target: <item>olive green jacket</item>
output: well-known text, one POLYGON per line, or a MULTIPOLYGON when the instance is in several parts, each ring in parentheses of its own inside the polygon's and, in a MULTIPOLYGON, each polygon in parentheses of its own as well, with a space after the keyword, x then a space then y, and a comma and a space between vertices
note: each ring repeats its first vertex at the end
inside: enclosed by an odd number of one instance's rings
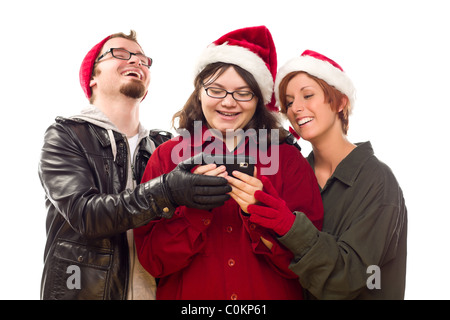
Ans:
MULTIPOLYGON (((404 299, 406 269, 407 241, 407 211, 401 189, 390 168, 376 158, 369 141, 358 145, 338 166, 321 191, 324 208, 324 218, 323 229, 320 233, 302 213, 298 213, 292 229, 279 240, 295 254, 290 269, 297 274, 308 297, 319 299, 404 299)), ((312 152, 307 159, 314 169, 314 156, 312 152)))

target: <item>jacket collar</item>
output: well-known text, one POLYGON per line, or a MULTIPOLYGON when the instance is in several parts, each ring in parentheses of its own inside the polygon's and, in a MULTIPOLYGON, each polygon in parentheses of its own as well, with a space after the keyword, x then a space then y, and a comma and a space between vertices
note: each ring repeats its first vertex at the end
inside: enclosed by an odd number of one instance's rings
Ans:
POLYGON ((374 155, 373 149, 370 142, 366 142, 364 143, 357 143, 357 148, 354 149, 337 167, 333 176, 350 186, 352 186, 364 165, 369 158, 374 155))
MULTIPOLYGON (((116 158, 117 152, 117 142, 124 141, 125 137, 103 112, 96 106, 91 104, 82 110, 80 114, 70 117, 70 119, 79 120, 77 119, 83 120, 90 123, 93 129, 96 136, 104 148, 105 147, 111 147, 114 159, 116 158)), ((143 139, 149 135, 149 131, 144 128, 140 122, 138 132, 138 144, 140 144, 143 139)), ((150 146, 145 146, 150 148, 150 152, 156 148, 153 142, 149 142, 150 146)))
MULTIPOLYGON (((103 147, 107 147, 111 146, 112 141, 111 143, 110 135, 108 134, 108 130, 98 126, 91 123, 88 125, 92 128, 95 135, 103 147)), ((122 141, 124 140, 124 136, 118 132, 117 131, 113 131, 113 136, 115 141, 117 142, 122 141)))
MULTIPOLYGON (((374 152, 372 147, 370 141, 362 143, 356 143, 357 147, 341 161, 330 178, 329 181, 334 178, 338 180, 351 187, 354 183, 358 176, 362 168, 369 158, 373 156, 374 152)), ((314 170, 314 155, 312 151, 307 159, 314 170)))

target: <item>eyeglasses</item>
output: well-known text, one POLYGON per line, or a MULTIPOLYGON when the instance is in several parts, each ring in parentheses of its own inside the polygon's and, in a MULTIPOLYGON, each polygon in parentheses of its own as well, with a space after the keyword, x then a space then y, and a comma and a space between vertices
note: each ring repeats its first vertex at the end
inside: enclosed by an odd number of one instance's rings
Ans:
POLYGON ((153 62, 152 58, 148 57, 141 53, 133 53, 121 48, 110 48, 110 49, 100 56, 96 61, 97 62, 98 62, 109 53, 115 58, 122 60, 130 60, 133 55, 137 56, 140 60, 141 64, 146 67, 150 68, 153 62))
POLYGON ((227 90, 219 88, 211 87, 207 87, 209 88, 204 88, 206 92, 206 94, 210 97, 218 99, 222 99, 226 97, 229 93, 236 101, 242 101, 240 102, 248 101, 252 100, 255 95, 255 94, 249 91, 243 91, 237 90, 239 91, 228 92, 227 90))

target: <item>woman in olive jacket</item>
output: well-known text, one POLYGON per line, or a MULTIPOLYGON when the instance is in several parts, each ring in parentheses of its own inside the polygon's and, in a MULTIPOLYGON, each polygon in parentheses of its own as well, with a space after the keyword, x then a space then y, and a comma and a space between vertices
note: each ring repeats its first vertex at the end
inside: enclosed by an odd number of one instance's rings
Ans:
MULTIPOLYGON (((300 56, 289 61, 279 70, 275 84, 275 93, 282 113, 286 114, 297 134, 312 144, 312 151, 308 158, 318 180, 324 207, 323 231, 319 231, 307 220, 298 214, 292 228, 279 240, 295 254, 290 267, 299 277, 300 282, 310 298, 323 299, 404 299, 406 263, 407 212, 402 192, 390 168, 376 158, 370 142, 354 144, 347 139, 348 119, 351 109, 354 105, 354 88, 352 82, 337 63, 318 53, 307 50, 300 56)), ((268 212, 267 206, 281 213, 287 210, 273 200, 275 195, 260 194, 257 198, 266 206, 251 206, 249 213, 268 212)))

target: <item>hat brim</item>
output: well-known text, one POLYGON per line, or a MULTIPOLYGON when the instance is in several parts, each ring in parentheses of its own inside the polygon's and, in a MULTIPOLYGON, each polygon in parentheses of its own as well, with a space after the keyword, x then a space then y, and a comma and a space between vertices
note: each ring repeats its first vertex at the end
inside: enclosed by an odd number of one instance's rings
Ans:
POLYGON ((275 82, 275 88, 274 88, 277 105, 280 105, 279 87, 281 82, 290 72, 303 71, 311 75, 326 81, 329 85, 333 86, 338 90, 345 94, 349 98, 351 107, 353 107, 355 102, 355 88, 350 78, 343 72, 329 63, 309 56, 300 56, 290 60, 279 69, 275 82))
POLYGON ((212 44, 207 47, 200 56, 194 71, 196 76, 208 65, 212 63, 219 62, 234 64, 244 69, 252 74, 257 82, 263 95, 265 105, 271 101, 273 92, 273 78, 271 73, 262 59, 258 55, 247 49, 239 46, 235 46, 225 43, 221 45, 212 44))

